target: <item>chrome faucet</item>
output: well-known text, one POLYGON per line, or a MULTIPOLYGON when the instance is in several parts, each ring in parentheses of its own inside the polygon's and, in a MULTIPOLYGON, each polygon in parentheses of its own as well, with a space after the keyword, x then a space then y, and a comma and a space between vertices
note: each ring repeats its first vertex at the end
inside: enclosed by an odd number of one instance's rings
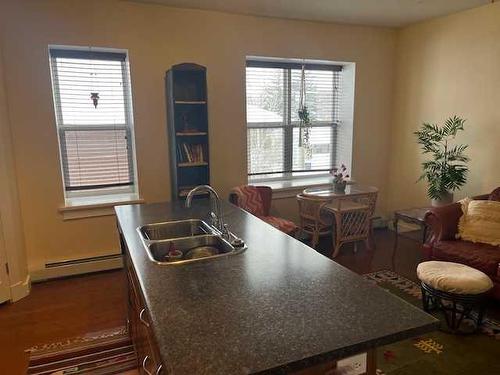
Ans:
POLYGON ((188 194, 185 203, 185 208, 190 208, 192 203, 192 199, 196 193, 201 193, 206 192, 210 194, 211 210, 209 214, 212 220, 213 226, 219 231, 223 238, 229 239, 230 235, 226 224, 224 224, 220 198, 218 194, 211 186, 207 185, 199 185, 192 189, 188 194))

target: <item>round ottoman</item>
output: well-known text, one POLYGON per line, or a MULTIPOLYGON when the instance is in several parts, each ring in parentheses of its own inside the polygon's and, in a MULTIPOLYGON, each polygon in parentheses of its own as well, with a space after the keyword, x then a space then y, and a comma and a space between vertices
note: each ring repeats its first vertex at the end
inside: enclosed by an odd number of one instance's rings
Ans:
POLYGON ((444 310, 447 325, 453 331, 457 331, 464 318, 467 317, 474 319, 476 323, 476 330, 480 325, 483 318, 485 307, 484 303, 486 294, 493 286, 491 279, 484 273, 471 267, 462 264, 442 261, 429 261, 418 264, 417 268, 417 275, 421 282, 423 309, 428 312, 435 308, 444 310), (475 318, 471 316, 471 312, 476 309, 478 314, 475 318))

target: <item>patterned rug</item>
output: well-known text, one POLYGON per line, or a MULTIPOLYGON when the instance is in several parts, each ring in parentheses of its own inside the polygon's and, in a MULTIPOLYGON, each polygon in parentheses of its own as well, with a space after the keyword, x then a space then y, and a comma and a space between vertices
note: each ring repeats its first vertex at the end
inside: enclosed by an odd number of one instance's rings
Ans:
MULTIPOLYGON (((414 375, 418 374, 427 375, 466 375, 500 374, 500 322, 486 316, 480 331, 474 334, 464 335, 456 335, 439 331, 379 348, 377 354, 378 375, 414 375)), ((421 293, 419 285, 391 271, 380 271, 362 276, 389 292, 416 306, 421 308, 421 293)), ((444 325, 443 316, 436 315, 440 320, 444 325)))
POLYGON ((137 361, 129 335, 125 327, 120 327, 110 330, 95 332, 87 335, 53 343, 35 346, 26 350, 29 354, 28 375, 54 375, 81 374, 104 375, 118 374, 127 375, 139 374, 136 369, 137 361))

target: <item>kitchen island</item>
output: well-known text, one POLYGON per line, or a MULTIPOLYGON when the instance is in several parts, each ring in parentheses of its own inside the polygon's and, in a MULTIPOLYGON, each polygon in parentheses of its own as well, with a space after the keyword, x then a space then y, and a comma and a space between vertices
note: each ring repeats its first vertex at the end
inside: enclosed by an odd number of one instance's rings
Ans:
POLYGON ((190 218, 202 218, 208 222, 208 200, 197 200, 189 210, 180 202, 122 206, 115 207, 129 281, 130 327, 141 370, 143 374, 194 374, 321 373, 321 366, 358 353, 370 352, 376 347, 420 335, 437 328, 437 321, 429 315, 376 286, 297 240, 281 232, 257 218, 228 203, 223 203, 224 219, 230 230, 243 239, 248 247, 243 253, 188 264, 162 265, 154 262, 149 258, 137 228, 146 224, 190 218))

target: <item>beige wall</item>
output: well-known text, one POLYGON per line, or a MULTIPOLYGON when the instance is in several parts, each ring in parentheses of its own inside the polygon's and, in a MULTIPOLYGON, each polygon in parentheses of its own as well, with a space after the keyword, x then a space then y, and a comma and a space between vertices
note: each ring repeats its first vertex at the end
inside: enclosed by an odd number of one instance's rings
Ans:
MULTIPOLYGON (((8 108, 7 104, 8 102, 5 90, 5 78, 2 54, 1 43, 0 44, 0 253, 0 257, 3 261, 7 261, 9 265, 9 282, 12 289, 11 292, 12 298, 15 300, 23 296, 29 290, 29 285, 22 285, 27 283, 27 266, 21 212, 19 203, 17 183, 8 108)), ((0 264, 1 268, 5 265, 0 264)))
MULTIPOLYGON (((497 110, 500 84, 500 4, 493 4, 397 30, 232 15, 214 12, 187 10, 110 0, 58 0, 26 1, 22 0, 0 3, 0 43, 3 47, 3 66, 8 105, 1 110, 10 115, 14 171, 17 176, 23 223, 30 270, 39 269, 48 261, 107 254, 118 250, 113 217, 63 221, 58 209, 64 203, 58 157, 58 150, 52 103, 47 48, 48 44, 85 45, 128 49, 131 67, 140 194, 148 202, 167 200, 170 195, 163 81, 165 70, 174 64, 189 61, 200 63, 208 67, 209 108, 211 139, 212 182, 225 196, 231 187, 246 182, 246 142, 244 88, 245 55, 322 59, 356 62, 356 84, 354 126, 353 175, 359 182, 380 187, 379 213, 386 214, 394 209, 427 203, 424 183, 416 184, 422 160, 413 133, 423 121, 441 122, 453 113, 467 118, 467 131, 459 140, 470 144, 471 168, 469 182, 457 197, 485 192, 500 184, 500 171, 494 152, 500 136, 500 114, 497 110)), ((274 201, 274 213, 294 218, 297 212, 294 198, 274 201)))
POLYGON ((487 192, 500 185, 500 174, 498 149, 500 138, 500 2, 408 27, 399 32, 396 64, 397 68, 394 108, 391 167, 390 172, 389 209, 427 204, 425 183, 414 184, 420 172, 421 157, 413 133, 423 121, 441 123, 454 113, 467 119, 466 132, 457 140, 469 144, 470 166, 471 171, 467 185, 456 194, 456 198, 487 192))
MULTIPOLYGON (((44 1, 11 1, 0 6, 0 22, 16 164, 30 270, 39 269, 48 260, 80 257, 108 253, 118 248, 113 217, 63 221, 58 209, 63 203, 63 198, 51 93, 47 49, 47 44, 86 45, 128 49, 131 65, 138 170, 141 195, 148 202, 165 200, 170 196, 163 79, 166 70, 173 64, 191 61, 207 66, 211 141, 212 183, 226 195, 232 186, 246 182, 246 140, 244 86, 245 55, 254 55, 321 59, 356 62, 356 84, 353 165, 354 177, 360 182, 379 186, 381 190, 380 210, 384 212, 389 155, 389 145, 395 45, 395 31, 389 29, 338 25, 232 15, 213 12, 174 9, 160 6, 111 1, 48 0, 44 1)), ((291 199, 285 211, 291 212, 297 208, 291 199)))

